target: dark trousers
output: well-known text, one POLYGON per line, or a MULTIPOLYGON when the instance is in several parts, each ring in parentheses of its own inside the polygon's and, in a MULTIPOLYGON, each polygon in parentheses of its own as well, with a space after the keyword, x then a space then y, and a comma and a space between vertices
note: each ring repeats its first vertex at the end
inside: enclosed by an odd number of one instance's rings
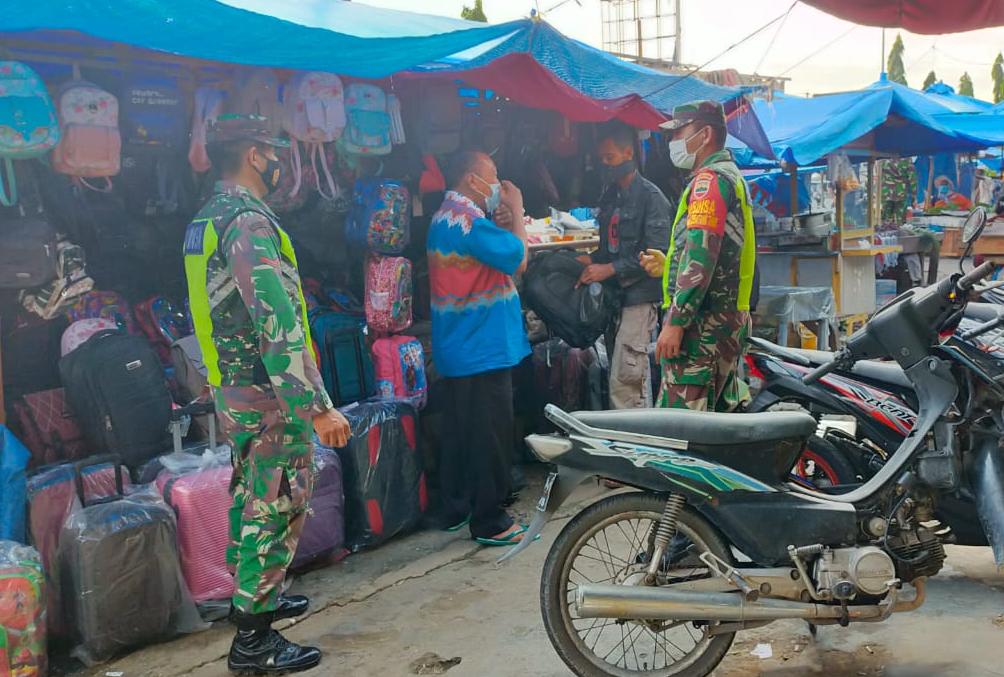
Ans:
POLYGON ((510 469, 514 418, 511 369, 506 369, 460 378, 444 379, 445 403, 440 464, 440 490, 445 514, 450 522, 456 523, 471 515, 470 530, 473 537, 487 538, 507 530, 514 523, 502 505, 510 493, 510 469))

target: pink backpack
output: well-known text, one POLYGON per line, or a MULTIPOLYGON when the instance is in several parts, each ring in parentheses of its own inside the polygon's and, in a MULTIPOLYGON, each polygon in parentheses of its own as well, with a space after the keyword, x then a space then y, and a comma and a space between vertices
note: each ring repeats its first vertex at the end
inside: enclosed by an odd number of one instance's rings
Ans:
POLYGON ((346 125, 346 116, 343 87, 340 79, 334 74, 322 72, 306 72, 293 77, 286 85, 283 92, 284 116, 283 125, 290 135, 294 184, 290 194, 296 195, 303 180, 303 163, 298 144, 303 141, 315 178, 315 186, 319 194, 326 199, 333 200, 338 197, 339 191, 331 171, 324 145, 340 138, 346 125))
POLYGON ((114 319, 103 317, 87 318, 73 322, 64 332, 61 339, 61 356, 65 356, 80 346, 93 336, 102 331, 121 331, 114 319))
POLYGON ((198 173, 205 173, 212 167, 206 150, 207 140, 207 127, 209 122, 216 119, 222 112, 226 93, 220 89, 203 85, 195 92, 193 118, 188 158, 192 169, 198 173))
POLYGON ((391 334, 406 330, 412 323, 412 265, 408 259, 401 257, 372 256, 367 264, 365 303, 366 319, 371 330, 377 334, 391 334))
POLYGON ((121 157, 121 137, 119 129, 119 104, 115 96, 93 84, 76 77, 61 87, 58 97, 59 118, 62 129, 62 137, 52 154, 52 166, 55 171, 71 176, 84 186, 104 192, 111 191, 110 177, 119 174, 121 157), (100 188, 87 182, 87 178, 104 178, 104 185, 100 188))
POLYGON ((423 348, 418 339, 408 336, 394 336, 376 340, 372 347, 376 376, 377 395, 380 399, 391 400, 405 400, 417 408, 425 407, 428 391, 423 348))

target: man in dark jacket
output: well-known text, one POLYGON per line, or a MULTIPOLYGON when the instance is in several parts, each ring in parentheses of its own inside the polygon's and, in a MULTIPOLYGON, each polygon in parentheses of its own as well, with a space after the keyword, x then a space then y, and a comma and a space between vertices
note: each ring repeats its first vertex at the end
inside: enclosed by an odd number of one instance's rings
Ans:
POLYGON ((580 259, 587 265, 578 282, 583 285, 604 282, 613 278, 623 291, 623 306, 610 356, 610 403, 613 410, 652 407, 652 376, 647 351, 658 325, 662 294, 659 282, 650 278, 641 266, 640 253, 648 249, 664 249, 668 246, 671 215, 669 202, 659 188, 639 174, 635 159, 635 134, 630 128, 613 126, 603 134, 598 150, 604 176, 605 190, 600 201, 600 248, 590 256, 580 259))

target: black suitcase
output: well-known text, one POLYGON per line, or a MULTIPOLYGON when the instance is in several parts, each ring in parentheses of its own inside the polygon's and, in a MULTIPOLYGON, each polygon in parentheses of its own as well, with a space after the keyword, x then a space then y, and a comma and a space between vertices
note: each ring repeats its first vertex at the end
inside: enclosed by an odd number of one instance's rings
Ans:
POLYGON ((126 465, 133 469, 170 448, 169 424, 171 415, 172 400, 159 359, 146 339, 106 330, 97 334, 60 360, 59 368, 68 404, 80 421, 85 435, 96 453, 113 453, 121 456, 126 465))
POLYGON ((154 494, 139 493, 123 498, 121 466, 114 457, 102 457, 75 464, 75 480, 82 507, 72 513, 64 525, 60 538, 58 561, 61 584, 78 647, 77 656, 88 663, 103 662, 124 650, 171 638, 184 598, 183 586, 176 546, 176 524, 172 510, 154 494), (83 499, 82 469, 93 463, 114 462, 117 494, 88 502, 83 499))

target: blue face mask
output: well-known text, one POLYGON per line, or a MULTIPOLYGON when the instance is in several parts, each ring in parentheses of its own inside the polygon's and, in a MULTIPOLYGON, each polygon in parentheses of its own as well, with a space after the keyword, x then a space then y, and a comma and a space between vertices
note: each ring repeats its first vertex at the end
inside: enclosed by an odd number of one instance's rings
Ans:
POLYGON ((485 207, 486 213, 491 214, 497 210, 501 202, 501 184, 497 182, 495 183, 489 183, 485 180, 476 174, 472 174, 480 181, 489 187, 489 194, 485 195, 478 191, 485 199, 486 205, 485 207))

